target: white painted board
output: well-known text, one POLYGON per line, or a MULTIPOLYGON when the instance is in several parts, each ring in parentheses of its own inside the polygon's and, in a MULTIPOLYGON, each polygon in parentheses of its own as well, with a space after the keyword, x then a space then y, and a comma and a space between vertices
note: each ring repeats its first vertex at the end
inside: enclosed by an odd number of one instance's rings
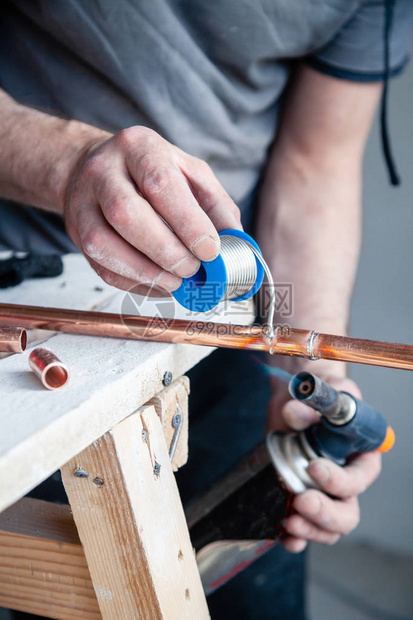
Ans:
MULTIPOLYGON (((166 371, 171 371, 176 379, 210 353, 212 348, 192 345, 145 342, 63 334, 48 337, 47 344, 60 359, 68 365, 71 374, 69 383, 60 390, 50 391, 45 389, 29 369, 27 360, 31 348, 21 355, 14 355, 0 360, 0 511, 21 497, 112 427, 133 412, 163 388, 162 379, 166 371)), ((119 312, 125 294, 103 283, 80 255, 65 256, 65 271, 59 278, 30 280, 17 287, 0 291, 0 302, 58 307, 97 309, 109 312, 119 312)), ((230 322, 230 308, 224 305, 218 314, 207 319, 230 322)), ((249 323, 252 313, 238 312, 233 323, 249 323)), ((151 307, 146 304, 144 312, 139 305, 140 312, 151 314, 151 307)))

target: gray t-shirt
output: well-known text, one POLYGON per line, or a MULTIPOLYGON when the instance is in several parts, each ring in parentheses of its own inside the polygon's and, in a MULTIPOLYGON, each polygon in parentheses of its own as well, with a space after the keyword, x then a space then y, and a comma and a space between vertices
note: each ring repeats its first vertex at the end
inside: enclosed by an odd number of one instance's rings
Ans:
MULTIPOLYGON (((20 102, 60 115, 81 120, 115 132, 131 125, 142 124, 150 127, 184 150, 207 161, 234 200, 241 203, 253 190, 265 163, 268 149, 276 133, 279 102, 296 60, 303 59, 319 70, 346 79, 366 81, 384 79, 384 1, 368 0, 130 0, 15 0, 10 2, 3 0, 0 21, 0 86, 20 102)), ((412 0, 396 0, 390 39, 390 71, 397 75, 407 62, 412 0)), ((0 248, 12 236, 16 247, 29 241, 16 226, 16 208, 3 201, 0 205, 0 248)), ((36 226, 43 236, 40 221, 55 221, 53 217, 44 218, 35 212, 36 226)), ((45 250, 50 240, 46 238, 43 242, 45 250)))

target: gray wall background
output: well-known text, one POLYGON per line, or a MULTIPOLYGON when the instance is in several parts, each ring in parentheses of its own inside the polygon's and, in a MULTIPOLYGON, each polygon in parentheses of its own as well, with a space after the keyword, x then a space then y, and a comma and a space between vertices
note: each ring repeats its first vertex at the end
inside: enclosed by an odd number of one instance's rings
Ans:
MULTIPOLYGON (((364 179, 364 222, 362 254, 352 307, 351 335, 361 337, 413 344, 413 59, 404 74, 391 82, 389 97, 389 117, 392 145, 402 182, 401 187, 393 188, 389 185, 381 148, 378 118, 375 123, 369 141, 365 160, 364 179)), ((396 433, 396 443, 393 451, 383 457, 383 471, 379 480, 361 498, 362 518, 360 526, 351 536, 353 540, 363 541, 399 552, 413 554, 413 372, 352 365, 349 374, 360 384, 365 400, 376 407, 386 416, 396 433)))

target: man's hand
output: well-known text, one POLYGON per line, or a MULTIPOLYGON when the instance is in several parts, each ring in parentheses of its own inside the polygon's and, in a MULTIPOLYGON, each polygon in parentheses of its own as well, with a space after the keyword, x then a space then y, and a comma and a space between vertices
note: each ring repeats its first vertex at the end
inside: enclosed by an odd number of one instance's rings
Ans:
POLYGON ((239 210, 220 184, 207 164, 170 144, 153 131, 143 127, 132 127, 88 149, 75 167, 66 189, 64 212, 68 233, 101 277, 108 283, 125 290, 141 284, 139 292, 147 293, 153 286, 157 293, 176 290, 181 285, 181 278, 193 275, 199 269, 199 260, 210 261, 218 255, 220 246, 217 230, 228 228, 241 228, 239 210))
POLYGON ((197 272, 200 260, 213 260, 221 250, 217 231, 227 228, 241 228, 239 210, 206 163, 185 153, 148 128, 137 126, 126 129, 115 135, 78 121, 61 119, 19 104, 0 89, 0 196, 64 215, 68 233, 101 277, 108 283, 123 289, 131 289, 144 294, 154 287, 157 295, 178 289, 182 279, 197 272))
MULTIPOLYGON (((315 459, 309 466, 307 471, 314 480, 326 493, 313 489, 296 496, 293 504, 294 514, 287 519, 284 526, 288 535, 282 543, 290 552, 300 552, 307 546, 308 540, 330 545, 336 543, 342 535, 350 533, 359 524, 359 506, 357 496, 366 490, 378 477, 381 469, 381 454, 373 452, 355 456, 345 467, 341 467, 324 458, 315 459)), ((270 404, 270 426, 275 430, 302 430, 319 421, 319 415, 308 406, 295 400, 286 400, 286 390, 277 390, 270 404)), ((356 384, 348 378, 322 376, 321 378, 338 390, 346 391, 361 399, 361 394, 356 384)))

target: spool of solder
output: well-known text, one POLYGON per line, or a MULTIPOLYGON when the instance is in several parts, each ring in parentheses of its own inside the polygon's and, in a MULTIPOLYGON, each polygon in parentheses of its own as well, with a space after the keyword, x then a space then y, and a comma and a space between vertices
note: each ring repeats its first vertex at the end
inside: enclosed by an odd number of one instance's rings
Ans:
POLYGON ((196 312, 206 312, 212 309, 225 300, 241 301, 251 298, 261 287, 264 276, 264 268, 262 262, 255 252, 261 257, 261 250, 253 238, 245 232, 234 229, 228 229, 220 232, 221 250, 217 258, 208 262, 202 261, 198 272, 191 277, 183 279, 181 286, 172 294, 175 298, 184 308, 196 312))

